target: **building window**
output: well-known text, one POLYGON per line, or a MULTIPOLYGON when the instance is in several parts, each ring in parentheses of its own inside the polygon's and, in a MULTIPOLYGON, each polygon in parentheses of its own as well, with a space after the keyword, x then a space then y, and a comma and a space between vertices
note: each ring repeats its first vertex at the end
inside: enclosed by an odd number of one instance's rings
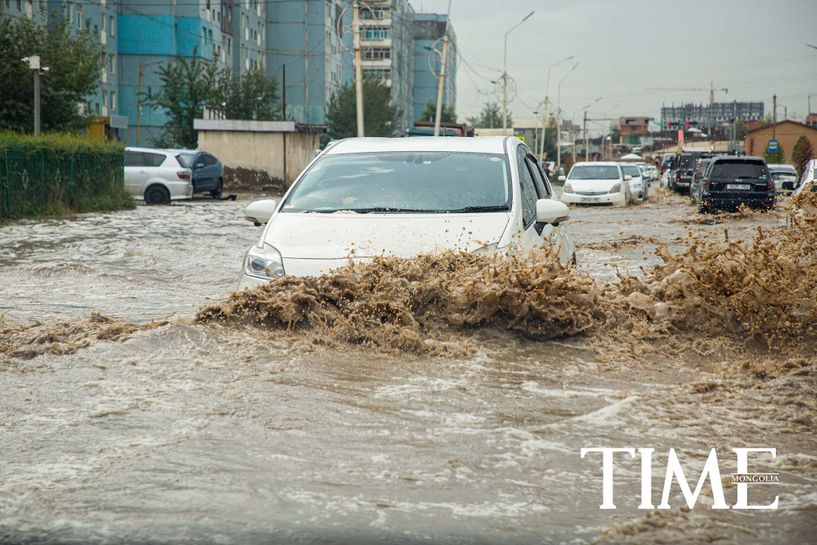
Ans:
POLYGON ((364 61, 365 60, 387 60, 391 58, 391 48, 367 48, 362 51, 364 61))
POLYGON ((364 38, 369 40, 388 39, 390 35, 389 29, 384 27, 375 27, 367 29, 364 33, 364 38))
POLYGON ((112 16, 110 16, 109 19, 109 28, 110 36, 113 37, 115 36, 116 19, 112 16))
POLYGON ((112 113, 117 111, 116 92, 117 91, 111 91, 110 94, 111 105, 111 109, 112 113))

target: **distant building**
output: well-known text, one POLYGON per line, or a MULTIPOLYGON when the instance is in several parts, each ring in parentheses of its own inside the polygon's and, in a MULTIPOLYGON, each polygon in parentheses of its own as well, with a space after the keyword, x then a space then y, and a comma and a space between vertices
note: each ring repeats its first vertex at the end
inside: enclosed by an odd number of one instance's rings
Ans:
POLYGON ((733 118, 745 122, 763 119, 764 115, 764 102, 716 102, 711 105, 707 104, 697 104, 689 103, 677 106, 661 107, 661 130, 683 128, 689 126, 698 126, 704 129, 725 123, 731 123, 733 118))
MULTIPOLYGON (((439 81, 441 58, 437 52, 442 50, 442 39, 446 31, 447 16, 443 14, 419 13, 414 16, 413 36, 414 40, 414 50, 413 121, 418 120, 429 102, 436 104, 439 81)), ((456 36, 452 24, 447 24, 448 46, 446 66, 446 79, 444 84, 442 104, 456 112, 456 82, 458 53, 456 36)))
POLYGON ((395 129, 403 132, 414 124, 414 102, 413 98, 414 84, 414 41, 413 24, 415 13, 408 0, 370 0, 361 11, 361 40, 364 74, 382 79, 391 89, 392 102, 402 111, 401 126, 395 129))
POLYGON ((622 141, 649 135, 649 123, 652 118, 645 116, 635 116, 633 117, 620 117, 618 121, 619 128, 622 141))
POLYGON ((817 128, 817 114, 813 113, 809 113, 807 117, 806 116, 805 124, 809 126, 817 128))
POLYGON ((286 89, 281 89, 280 95, 286 94, 287 115, 289 119, 299 123, 312 124, 325 124, 326 107, 333 94, 342 84, 351 80, 353 71, 344 69, 344 64, 351 65, 352 57, 348 48, 351 44, 351 38, 344 36, 346 26, 351 26, 351 7, 345 18, 343 9, 346 3, 339 0, 304 0, 299 2, 293 1, 265 1, 267 7, 266 48, 268 57, 267 73, 276 79, 279 86, 283 85, 284 65, 286 73, 286 89))
POLYGON ((768 148, 768 142, 773 139, 778 141, 779 147, 784 153, 784 163, 791 163, 793 148, 801 136, 805 136, 811 143, 813 149, 817 150, 817 129, 802 123, 790 120, 786 120, 773 125, 769 124, 746 132, 744 140, 744 150, 747 155, 763 156, 768 148))

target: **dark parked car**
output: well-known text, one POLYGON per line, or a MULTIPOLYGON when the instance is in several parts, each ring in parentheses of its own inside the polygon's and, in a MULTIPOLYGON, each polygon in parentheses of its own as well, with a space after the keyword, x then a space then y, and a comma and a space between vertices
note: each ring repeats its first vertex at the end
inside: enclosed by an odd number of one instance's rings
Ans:
POLYGON ((224 168, 221 162, 215 157, 207 152, 191 150, 180 150, 176 157, 181 165, 192 170, 193 193, 209 192, 213 198, 220 198, 222 194, 224 182, 224 168))
POLYGON ((668 181, 669 188, 682 193, 688 193, 693 178, 696 161, 702 158, 709 158, 713 155, 708 152, 683 152, 676 157, 675 165, 673 166, 672 173, 668 181))
POLYGON ((698 203, 700 211, 704 212, 716 209, 733 209, 742 204, 756 208, 771 209, 775 202, 775 186, 766 163, 764 159, 758 157, 736 156, 725 156, 713 159, 703 176, 700 186, 698 203))

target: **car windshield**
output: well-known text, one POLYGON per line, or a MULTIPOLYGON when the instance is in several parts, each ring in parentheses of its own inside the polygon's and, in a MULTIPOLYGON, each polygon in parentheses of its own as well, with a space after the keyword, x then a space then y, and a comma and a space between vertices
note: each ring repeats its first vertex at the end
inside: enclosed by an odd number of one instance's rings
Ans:
POLYGON ((180 165, 185 168, 191 168, 195 155, 194 153, 183 153, 175 155, 180 165))
POLYGON ((618 167, 611 165, 577 165, 572 168, 567 179, 574 180, 616 180, 620 178, 618 167))
POLYGON ((765 176, 765 167, 763 162, 739 160, 726 160, 724 161, 719 161, 712 166, 712 170, 710 176, 714 178, 760 178, 765 176))
POLYGON ((795 178, 795 174, 785 171, 774 171, 776 172, 771 172, 771 175, 774 180, 795 178))
POLYGON ((390 213, 499 211, 510 209, 511 194, 508 164, 504 155, 448 152, 385 152, 331 155, 321 158, 307 171, 284 203, 281 212, 316 212, 327 213, 343 211, 390 213))
POLYGON ((625 175, 629 175, 633 177, 639 177, 641 176, 641 172, 638 167, 634 166, 627 165, 622 168, 624 169, 623 170, 625 175))
POLYGON ((691 155, 686 156, 681 156, 680 160, 680 164, 681 168, 688 169, 692 169, 694 165, 695 161, 695 157, 691 155))

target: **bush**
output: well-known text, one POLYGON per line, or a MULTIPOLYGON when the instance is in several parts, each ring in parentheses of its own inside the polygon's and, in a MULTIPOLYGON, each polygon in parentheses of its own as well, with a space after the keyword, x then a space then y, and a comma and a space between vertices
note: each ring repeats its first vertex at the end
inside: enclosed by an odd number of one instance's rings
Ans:
POLYGON ((124 148, 121 144, 88 140, 84 137, 62 134, 49 134, 35 137, 0 131, 0 218, 19 218, 49 215, 66 215, 75 213, 129 209, 135 206, 133 198, 124 190, 124 148))

